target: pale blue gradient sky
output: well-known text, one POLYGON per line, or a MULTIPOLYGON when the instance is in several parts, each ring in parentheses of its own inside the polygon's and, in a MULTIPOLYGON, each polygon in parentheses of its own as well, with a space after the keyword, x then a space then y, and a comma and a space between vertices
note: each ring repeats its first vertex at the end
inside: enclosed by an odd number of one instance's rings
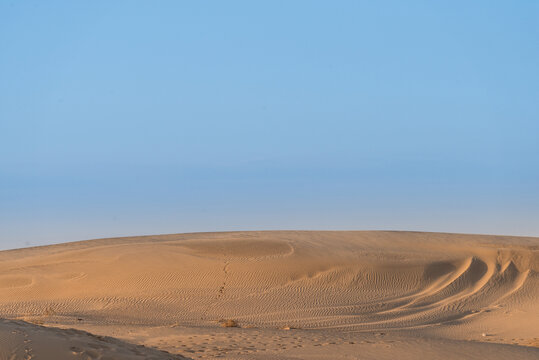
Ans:
POLYGON ((415 1, 241 1, 1 1, 0 6, 0 249, 110 236, 199 231, 272 229, 387 229, 539 235, 539 1, 453 1, 449 2, 415 1))

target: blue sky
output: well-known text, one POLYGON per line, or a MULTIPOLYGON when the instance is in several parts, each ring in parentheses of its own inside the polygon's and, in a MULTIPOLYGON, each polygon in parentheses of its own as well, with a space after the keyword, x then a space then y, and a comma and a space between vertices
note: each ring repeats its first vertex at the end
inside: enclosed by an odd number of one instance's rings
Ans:
POLYGON ((273 229, 389 229, 508 234, 539 236, 539 3, 535 1, 491 2, 373 1, 189 1, 45 1, 1 1, 0 10, 0 249, 101 237, 198 231, 273 229))

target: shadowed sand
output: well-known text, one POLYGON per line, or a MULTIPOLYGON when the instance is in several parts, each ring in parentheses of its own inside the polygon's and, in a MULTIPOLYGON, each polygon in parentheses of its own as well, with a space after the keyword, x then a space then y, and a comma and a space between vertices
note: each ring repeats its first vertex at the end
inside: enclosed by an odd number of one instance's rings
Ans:
POLYGON ((36 358, 47 359, 80 358, 173 358, 176 353, 190 358, 327 359, 413 359, 419 356, 435 359, 486 358, 510 358, 535 359, 539 357, 539 238, 403 232, 330 232, 276 231, 268 232, 205 233, 104 239, 0 252, 0 317, 20 320, 0 322, 0 359, 36 358), (221 319, 232 320, 227 323, 239 326, 221 327, 221 319), (55 353, 47 352, 47 344, 54 344, 55 353))

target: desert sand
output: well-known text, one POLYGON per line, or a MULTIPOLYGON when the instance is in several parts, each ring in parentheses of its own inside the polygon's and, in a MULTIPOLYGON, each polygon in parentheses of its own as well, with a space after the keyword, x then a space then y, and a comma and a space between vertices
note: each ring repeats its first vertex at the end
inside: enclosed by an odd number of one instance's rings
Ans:
POLYGON ((251 232, 202 233, 101 239, 0 252, 0 319, 0 359, 201 359, 205 358, 250 359, 539 359, 539 238, 406 232, 348 232, 270 231, 251 232))

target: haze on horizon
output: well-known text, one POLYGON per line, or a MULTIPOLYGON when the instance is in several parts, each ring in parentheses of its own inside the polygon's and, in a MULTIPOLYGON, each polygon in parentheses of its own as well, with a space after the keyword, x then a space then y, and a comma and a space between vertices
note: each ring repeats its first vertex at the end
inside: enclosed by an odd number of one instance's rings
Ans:
POLYGON ((103 237, 205 231, 288 229, 386 229, 539 236, 539 46, 539 3, 532 1, 499 3, 458 1, 445 4, 414 1, 368 2, 346 1, 335 3, 312 1, 278 2, 173 2, 129 2, 7 1, 0 3, 0 197, 0 249, 103 237))

